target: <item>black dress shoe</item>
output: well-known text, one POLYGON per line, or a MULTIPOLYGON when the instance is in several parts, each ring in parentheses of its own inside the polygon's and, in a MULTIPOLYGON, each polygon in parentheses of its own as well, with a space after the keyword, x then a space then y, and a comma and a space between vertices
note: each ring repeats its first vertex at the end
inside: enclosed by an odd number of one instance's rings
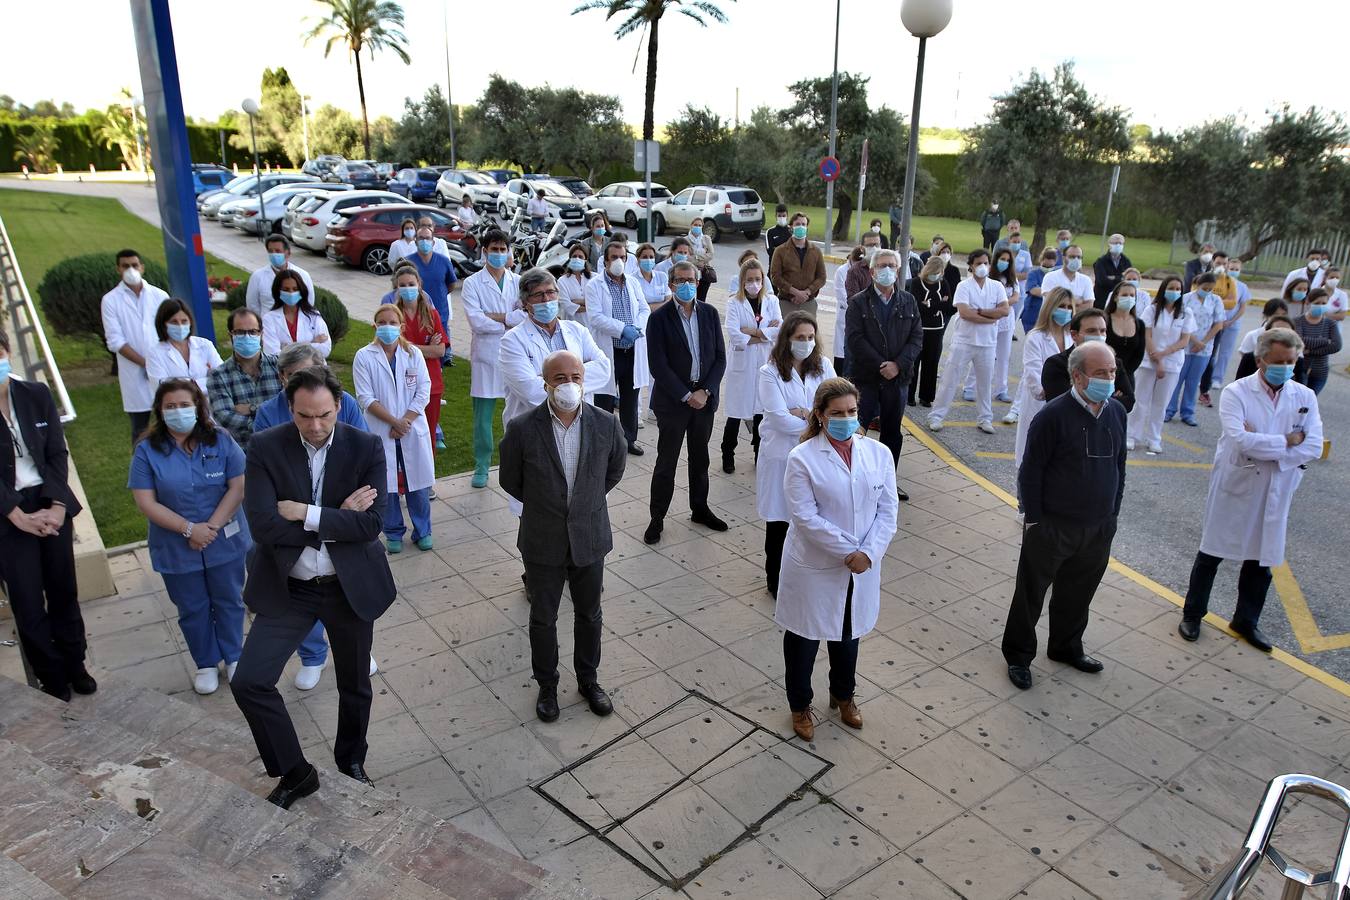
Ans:
POLYGON ((727 531, 729 527, 726 522, 722 520, 709 510, 705 509, 691 514, 691 520, 696 524, 702 525, 714 531, 723 532, 727 531))
POLYGON ((340 771, 345 775, 352 779, 370 787, 374 787, 373 780, 369 777, 361 763, 352 763, 344 767, 340 767, 340 771))
POLYGON ((663 520, 653 519, 645 531, 643 539, 646 544, 651 545, 658 543, 663 529, 663 520))
POLYGON ((559 717, 560 713, 557 698, 557 686, 540 686, 536 707, 536 715, 542 722, 555 722, 559 717))
POLYGON ((97 681, 92 677, 82 665, 75 673, 70 676, 70 683, 73 691, 78 694, 85 695, 91 695, 97 691, 97 681))
POLYGON ((311 765, 309 773, 294 786, 288 787, 284 778, 267 797, 266 801, 285 809, 289 809, 295 800, 315 793, 320 785, 317 768, 311 765))
POLYGON ((908 502, 910 499, 909 495, 902 488, 897 488, 897 496, 899 501, 904 502, 908 502))
POLYGON ((1033 685, 1033 679, 1029 667, 1013 665, 1009 665, 1008 670, 1008 675, 1011 682, 1014 686, 1022 690, 1030 689, 1033 685))
POLYGON ((1055 656, 1047 654, 1048 659, 1065 664, 1085 673, 1099 673, 1104 669, 1104 665, 1098 660, 1086 654, 1082 654, 1073 657, 1067 656, 1055 656))
POLYGON ((723 472, 727 474, 734 474, 735 470, 735 466, 734 457, 724 454, 722 466, 723 472))
POLYGON ((920 400, 919 405, 924 408, 932 408, 932 400, 920 400))
POLYGON ((1273 645, 1267 637, 1256 624, 1241 624, 1230 621, 1229 627, 1240 636, 1244 638, 1247 642, 1260 651, 1268 653, 1273 650, 1273 645))
POLYGON ((644 449, 635 442, 628 445, 628 454, 635 456, 643 456, 645 453, 644 449))
POLYGON ((72 698, 71 689, 70 684, 63 682, 44 683, 41 684, 41 690, 45 693, 58 699, 68 703, 72 698))
POLYGON ((1200 621, 1188 620, 1183 618, 1178 625, 1177 631, 1182 638, 1189 642, 1193 642, 1197 641, 1200 633, 1200 621))
POLYGON ((586 699, 591 710, 596 716, 609 716, 613 710, 612 703, 607 693, 596 682, 586 685, 579 685, 579 693, 586 699))

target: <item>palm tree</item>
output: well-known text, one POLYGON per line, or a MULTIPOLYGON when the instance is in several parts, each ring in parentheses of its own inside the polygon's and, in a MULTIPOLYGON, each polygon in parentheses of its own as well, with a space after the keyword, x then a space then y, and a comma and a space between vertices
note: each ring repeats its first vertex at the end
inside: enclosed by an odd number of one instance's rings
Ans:
POLYGON ((13 155, 15 161, 28 160, 35 173, 46 173, 54 164, 54 155, 61 144, 55 133, 54 124, 34 124, 29 132, 16 135, 16 149, 13 155))
POLYGON ((657 67, 658 37, 660 21, 668 11, 676 11, 707 27, 705 16, 719 23, 725 23, 728 17, 715 5, 705 0, 590 0, 574 10, 573 14, 596 9, 605 10, 607 21, 617 16, 626 16, 614 33, 619 40, 643 26, 648 29, 647 61, 643 139, 649 141, 653 139, 654 127, 653 114, 657 67))
POLYGON ((324 54, 326 58, 339 41, 346 45, 355 62, 362 117, 364 150, 366 158, 371 158, 369 126, 360 55, 363 48, 369 49, 372 60, 376 51, 386 49, 394 52, 405 64, 411 64, 407 49, 407 38, 403 32, 404 14, 400 5, 390 0, 316 0, 327 7, 327 15, 315 23, 311 31, 305 37, 306 43, 328 33, 324 54))

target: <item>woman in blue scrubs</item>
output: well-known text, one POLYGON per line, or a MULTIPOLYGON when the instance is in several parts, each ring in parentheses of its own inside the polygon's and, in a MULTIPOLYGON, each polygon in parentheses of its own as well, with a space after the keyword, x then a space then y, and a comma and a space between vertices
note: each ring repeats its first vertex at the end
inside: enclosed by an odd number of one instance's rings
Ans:
POLYGON ((227 430, 214 426, 202 389, 191 379, 170 379, 159 383, 152 405, 152 424, 133 452, 129 482, 137 507, 149 521, 148 541, 153 569, 161 574, 170 597, 179 610, 179 624, 196 667, 192 688, 199 694, 212 694, 218 687, 218 665, 225 662, 227 678, 232 675, 242 650, 244 610, 241 594, 245 572, 245 556, 252 543, 247 523, 240 510, 244 494, 245 456, 227 430))

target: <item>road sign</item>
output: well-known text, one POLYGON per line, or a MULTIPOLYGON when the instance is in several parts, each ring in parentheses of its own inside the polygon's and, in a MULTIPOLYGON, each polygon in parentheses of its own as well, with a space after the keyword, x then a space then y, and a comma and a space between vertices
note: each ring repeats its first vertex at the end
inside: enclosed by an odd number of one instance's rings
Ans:
POLYGON ((869 149, 870 139, 865 139, 862 148, 859 179, 859 189, 860 193, 865 189, 867 178, 869 163, 869 149))
POLYGON ((650 171, 654 173, 660 171, 660 144, 656 141, 644 141, 636 138, 633 143, 634 149, 634 162, 633 167, 635 171, 640 172, 650 171), (646 167, 649 162, 650 168, 646 167))
POLYGON ((827 156, 820 161, 819 168, 819 172, 821 179, 827 182, 832 182, 838 179, 840 172, 840 164, 838 158, 831 156, 827 156))

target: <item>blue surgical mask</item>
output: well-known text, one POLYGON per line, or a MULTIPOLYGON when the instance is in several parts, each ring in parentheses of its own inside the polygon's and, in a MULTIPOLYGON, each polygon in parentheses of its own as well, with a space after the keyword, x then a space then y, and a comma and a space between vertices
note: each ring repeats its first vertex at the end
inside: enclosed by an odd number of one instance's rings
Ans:
POLYGON ((803 240, 807 237, 808 231, 808 227, 804 225, 800 225, 792 227, 792 235, 794 239, 803 240))
POLYGON ((195 407, 165 409, 161 410, 161 417, 167 427, 175 433, 184 434, 192 431, 197 422, 197 411, 195 407))
POLYGON ((1081 258, 1066 258, 1065 266, 1068 271, 1073 272, 1077 272, 1081 268, 1082 262, 1081 258))
POLYGON ((897 277, 897 273, 895 269, 889 266, 882 266, 876 270, 874 277, 877 284, 883 287, 889 287, 895 284, 897 277))
POLYGON ((1071 245, 1071 241, 1066 239, 1062 239, 1058 241, 1058 246, 1061 250, 1065 250, 1071 245))
POLYGON ((691 303, 695 300, 697 292, 697 287, 695 283, 683 282, 674 287, 673 292, 675 297, 680 301, 687 304, 691 303))
POLYGON ((9 377, 11 373, 11 363, 9 359, 0 360, 0 382, 6 381, 9 377))
POLYGON ((414 303, 418 298, 420 294, 420 289, 415 286, 405 286, 398 288, 398 295, 400 300, 407 303, 414 303))
POLYGON ((415 236, 415 230, 411 228, 402 230, 404 240, 412 241, 415 236))
POLYGON ((1004 259, 999 259, 996 263, 996 267, 997 271, 1002 272, 1006 271, 1009 266, 1008 260, 1004 259))
POLYGON ((650 273, 654 271, 656 261, 652 258, 643 258, 638 261, 640 270, 644 273, 650 273))
POLYGON ((166 332, 170 340, 175 341, 185 341, 191 336, 191 324, 186 324, 168 323, 166 326, 166 332))
POLYGON ((1114 392, 1114 381, 1109 379, 1090 378, 1087 386, 1083 393, 1090 402, 1101 403, 1108 399, 1114 392))
POLYGON ((1170 304, 1178 301, 1181 295, 1181 291, 1177 289, 1169 289, 1164 292, 1163 296, 1165 301, 1170 304))
POLYGON ((1009 243, 1009 249, 1015 254, 1019 253, 1022 249, 1022 245, 1019 241, 1019 243, 1009 243))
POLYGON ((579 257, 573 257, 568 260, 567 265, 568 269, 573 272, 580 272, 584 270, 586 265, 586 260, 579 257))
POLYGON ((1071 310, 1062 308, 1057 308, 1052 311, 1052 319, 1055 324, 1062 326, 1067 325, 1071 320, 1073 315, 1071 310))
POLYGON ((1124 244, 1122 243, 1113 243, 1108 245, 1109 252, 1113 255, 1119 255, 1123 252, 1124 244))
POLYGON ((280 300, 287 306, 295 306, 300 302, 301 296, 300 291, 280 291, 280 300))
POLYGON ((675 252, 672 257, 675 263, 685 262, 688 261, 689 254, 685 253, 675 252))
POLYGON ((420 254, 426 255, 431 253, 434 245, 433 241, 429 239, 419 239, 417 242, 417 248, 420 254))
POLYGON ((261 349, 261 337, 257 335, 236 335, 232 337, 232 345, 236 355, 246 358, 250 358, 258 354, 261 349))
POLYGON ((1312 304, 1308 309, 1308 315, 1315 318, 1325 315, 1327 312, 1328 306, 1325 304, 1312 304))
POLYGON ((1265 379, 1272 387, 1280 387, 1292 378, 1295 368, 1293 364, 1269 364, 1265 370, 1265 379))
POLYGON ((1292 299, 1301 302, 1307 297, 1307 291, 1303 290, 1297 290, 1297 289, 1292 292, 1292 299))
POLYGON ((284 253, 278 253, 274 252, 269 254, 269 261, 272 267, 279 269, 285 265, 286 261, 286 257, 284 253))
POLYGON ((702 235, 702 226, 694 226, 690 228, 690 235, 693 237, 698 237, 702 235))
POLYGON ((1202 300, 1208 298, 1211 292, 1209 289, 1201 287, 1197 287, 1196 291, 1196 295, 1202 300))
POLYGON ((396 325, 383 324, 375 326, 375 336, 380 343, 387 346, 396 343, 400 336, 401 329, 396 325))
POLYGON ((509 259, 509 254, 505 252, 489 252, 487 255, 487 261, 489 266, 499 269, 504 268, 509 259))
POLYGON ((1117 299, 1117 308, 1123 311, 1128 312, 1132 310, 1136 303, 1136 298, 1133 296, 1123 296, 1118 298, 1117 299))
POLYGON ((1236 280, 1241 280, 1242 274, 1241 269, 1235 270, 1230 269, 1228 272, 1228 276, 1236 280))
POLYGON ((857 432, 859 423, 857 416, 843 417, 831 418, 826 421, 826 426, 828 434, 837 441, 845 441, 857 432))
POLYGON ((603 226, 597 226, 592 229, 592 233, 594 237, 599 238, 605 237, 606 232, 603 226))
POLYGON ((532 312, 534 320, 542 324, 548 324, 552 322, 557 318, 558 312, 558 301, 554 300, 545 302, 532 304, 532 312))

